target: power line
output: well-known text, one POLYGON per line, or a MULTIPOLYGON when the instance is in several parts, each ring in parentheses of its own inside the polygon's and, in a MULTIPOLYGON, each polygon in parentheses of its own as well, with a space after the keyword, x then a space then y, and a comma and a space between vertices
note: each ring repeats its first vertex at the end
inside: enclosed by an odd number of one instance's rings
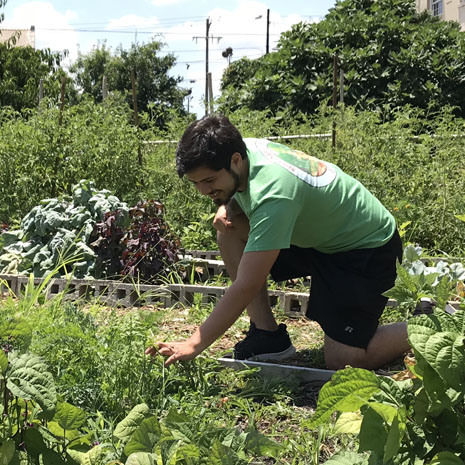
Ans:
MULTIPOLYGON (((175 35, 180 35, 191 36, 196 33, 192 31, 188 32, 181 32, 159 31, 154 30, 152 31, 142 31, 137 28, 132 30, 125 30, 103 29, 84 29, 62 28, 42 28, 36 27, 36 31, 39 30, 57 32, 67 32, 110 33, 129 34, 133 34, 136 32, 139 34, 152 34, 175 35)), ((223 36, 265 36, 267 33, 222 33, 223 36)), ((270 36, 280 36, 280 33, 273 33, 275 34, 270 34, 270 36)), ((202 32, 197 33, 202 35, 202 32)))
MULTIPOLYGON (((161 23, 177 21, 178 24, 182 24, 188 22, 197 22, 204 21, 205 16, 191 16, 189 17, 166 18, 158 20, 156 24, 161 24, 161 23)), ((89 25, 87 26, 107 25, 112 22, 107 21, 103 22, 78 22, 74 23, 72 22, 68 24, 75 26, 82 26, 89 25)))
MULTIPOLYGON (((197 49, 186 49, 184 50, 162 50, 159 52, 172 53, 176 53, 181 52, 179 53, 196 52, 203 52, 203 50, 197 49)), ((261 50, 261 48, 259 47, 234 47, 234 50, 261 50)), ((220 48, 214 49, 210 48, 210 51, 221 51, 224 50, 220 48)))

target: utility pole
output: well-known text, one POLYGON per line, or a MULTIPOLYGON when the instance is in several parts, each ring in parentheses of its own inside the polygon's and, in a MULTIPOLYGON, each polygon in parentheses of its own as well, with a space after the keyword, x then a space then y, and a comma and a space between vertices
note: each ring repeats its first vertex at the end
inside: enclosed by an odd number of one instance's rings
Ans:
POLYGON ((206 51, 205 74, 205 115, 208 115, 209 111, 209 53, 209 39, 217 39, 218 43, 222 37, 217 37, 211 36, 210 38, 209 34, 211 23, 211 21, 208 17, 206 20, 206 33, 204 37, 198 36, 192 38, 196 40, 199 39, 206 39, 206 51))
POLYGON ((270 18, 270 9, 267 9, 267 21, 266 38, 266 54, 269 54, 269 36, 270 18))

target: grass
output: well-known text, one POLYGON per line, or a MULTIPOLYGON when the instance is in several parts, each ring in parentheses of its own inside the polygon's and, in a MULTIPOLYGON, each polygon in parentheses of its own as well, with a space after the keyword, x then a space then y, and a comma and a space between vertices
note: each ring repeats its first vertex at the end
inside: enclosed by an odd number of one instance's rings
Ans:
MULTIPOLYGON (((188 336, 212 309, 212 304, 165 308, 153 306, 138 308, 109 308, 96 303, 65 303, 59 298, 46 302, 27 306, 27 313, 21 312, 21 301, 10 299, 0 300, 0 326, 11 320, 26 322, 31 330, 31 340, 29 350, 43 357, 55 378, 60 398, 84 409, 89 415, 89 424, 99 424, 99 430, 93 432, 95 441, 111 436, 111 429, 136 403, 145 402, 163 419, 172 408, 194 419, 200 411, 204 412, 204 421, 217 426, 232 427, 245 431, 254 428, 282 445, 279 457, 274 459, 254 458, 256 463, 305 464, 315 465, 340 448, 353 447, 351 438, 330 438, 330 426, 313 432, 305 425, 315 408, 318 391, 315 387, 288 380, 269 380, 256 375, 255 370, 234 371, 221 367, 214 359, 231 348, 243 335, 248 326, 248 319, 243 315, 228 332, 201 357, 192 362, 180 363, 164 369, 162 356, 149 359, 143 355, 143 350, 153 337, 159 340, 178 339, 188 336)), ((321 355, 322 335, 311 322, 287 319, 281 312, 277 319, 286 323, 297 347, 306 357, 314 350, 314 364, 321 355)), ((0 332, 0 340, 6 336, 0 332)))

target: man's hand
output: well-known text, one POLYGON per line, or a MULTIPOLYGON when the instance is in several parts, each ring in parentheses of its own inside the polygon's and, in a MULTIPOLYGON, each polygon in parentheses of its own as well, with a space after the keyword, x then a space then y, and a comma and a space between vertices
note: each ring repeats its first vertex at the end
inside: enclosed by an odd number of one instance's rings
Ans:
POLYGON ((162 342, 156 343, 156 345, 152 347, 146 348, 145 354, 153 356, 157 353, 169 358, 165 362, 165 366, 168 366, 177 361, 184 360, 191 360, 195 358, 201 351, 197 349, 194 344, 188 339, 184 341, 174 342, 170 342, 166 343, 162 342))
POLYGON ((228 210, 226 206, 222 204, 218 209, 213 221, 213 225, 215 229, 221 233, 225 233, 232 228, 232 223, 228 215, 228 210))

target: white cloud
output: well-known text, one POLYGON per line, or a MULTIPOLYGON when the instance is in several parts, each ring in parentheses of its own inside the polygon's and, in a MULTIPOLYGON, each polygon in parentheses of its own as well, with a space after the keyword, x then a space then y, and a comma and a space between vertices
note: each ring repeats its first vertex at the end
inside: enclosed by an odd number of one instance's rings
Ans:
POLYGON ((23 29, 25 28, 29 29, 32 25, 35 26, 36 45, 36 49, 49 48, 54 51, 58 51, 69 50, 69 60, 73 60, 77 54, 78 34, 69 23, 77 18, 77 14, 69 9, 63 13, 56 10, 50 2, 33 1, 14 8, 2 24, 3 28, 23 29))

